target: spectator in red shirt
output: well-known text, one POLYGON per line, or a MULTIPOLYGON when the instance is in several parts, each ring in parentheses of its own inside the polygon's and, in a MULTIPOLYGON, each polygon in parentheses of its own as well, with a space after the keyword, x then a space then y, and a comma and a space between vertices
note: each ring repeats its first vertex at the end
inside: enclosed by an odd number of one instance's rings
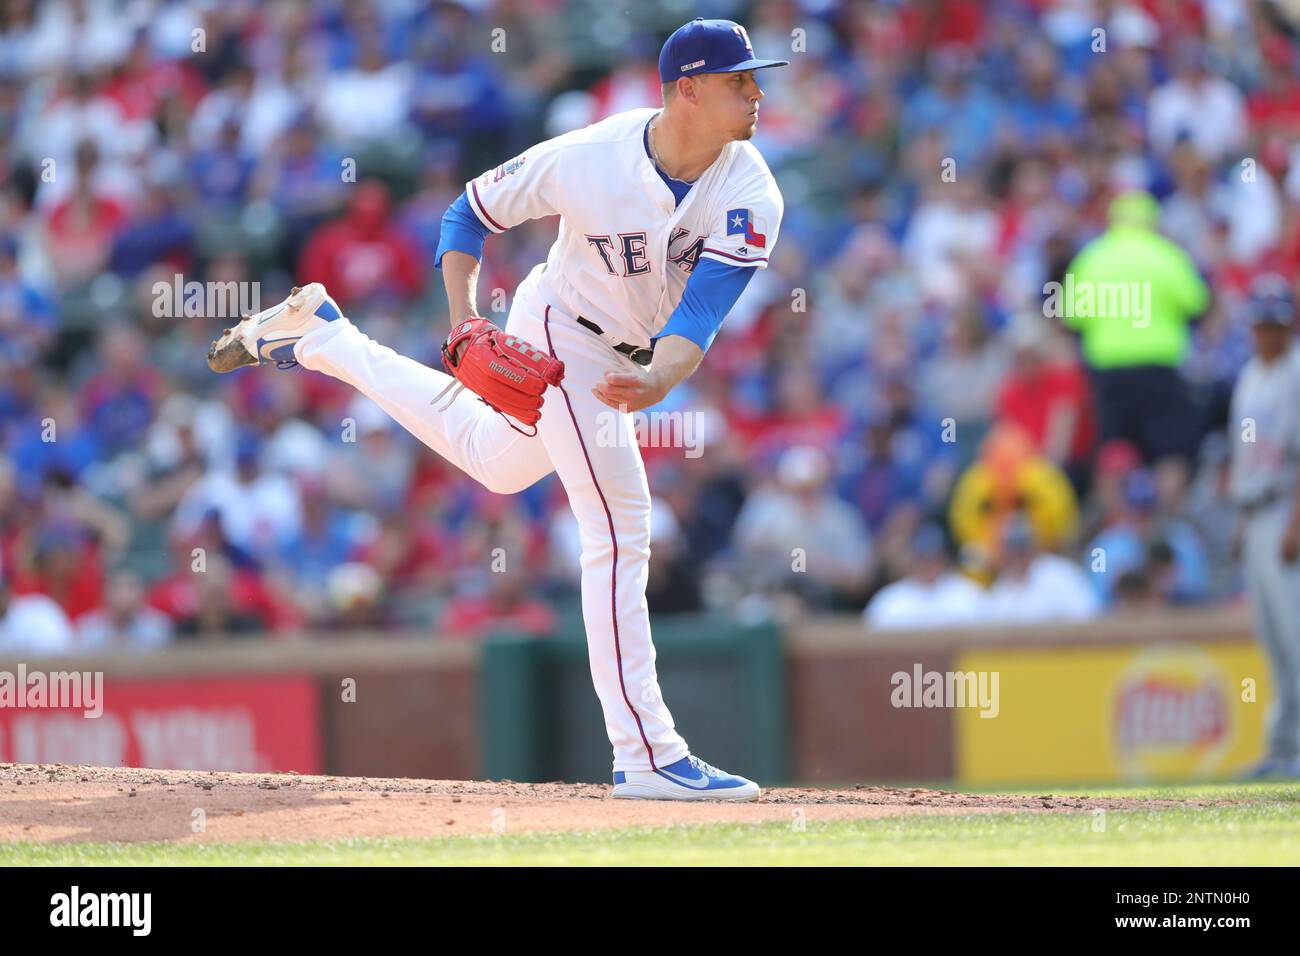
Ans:
POLYGON ((96 192, 93 183, 99 153, 91 140, 83 140, 76 149, 76 180, 70 195, 51 207, 45 227, 46 243, 50 261, 64 286, 77 286, 88 281, 105 270, 114 241, 126 223, 126 210, 114 199, 96 192))
POLYGON ((925 0, 925 2, 900 6, 898 19, 908 47, 914 51, 946 46, 970 49, 980 43, 985 33, 985 12, 981 4, 972 0, 925 0))
POLYGON ((396 510, 383 514, 377 534, 359 552, 358 559, 376 569, 383 581, 390 598, 404 604, 415 604, 437 594, 445 585, 444 561, 448 546, 446 530, 428 516, 403 510, 396 510))
POLYGON ((1293 53, 1289 43, 1284 40, 1281 44, 1261 43, 1261 50, 1265 55, 1262 67, 1264 76, 1263 81, 1250 95, 1247 101, 1247 112, 1252 122, 1257 128, 1293 134, 1300 133, 1300 78, 1295 75, 1290 59, 1293 53))
POLYGON ((203 97, 205 87, 201 74, 183 59, 167 60, 157 58, 153 53, 148 30, 142 28, 137 33, 125 61, 101 91, 106 97, 116 103, 128 120, 148 120, 152 118, 162 100, 169 95, 177 96, 188 110, 192 111, 203 97))
POLYGON ((773 460, 784 450, 799 445, 832 448, 845 431, 845 414, 841 407, 827 402, 822 393, 821 383, 813 369, 805 365, 791 365, 781 370, 775 381, 773 408, 756 417, 736 418, 729 424, 742 439, 754 459, 773 460))
POLYGON ((303 284, 314 281, 323 282, 335 297, 360 313, 368 301, 394 299, 405 303, 421 290, 424 281, 418 249, 412 238, 399 229, 392 220, 390 198, 386 187, 376 181, 360 184, 344 218, 321 225, 308 239, 302 254, 298 272, 303 284))
POLYGON ((30 568, 18 570, 14 575, 13 590, 16 595, 45 594, 55 601, 72 621, 102 606, 104 595, 104 574, 97 543, 84 535, 81 529, 61 522, 41 529, 34 543, 34 554, 30 568))
POLYGON ((539 637, 551 635, 556 627, 556 618, 549 605, 542 601, 531 598, 524 592, 524 575, 502 573, 492 575, 487 593, 482 596, 461 596, 447 603, 438 626, 439 633, 452 638, 478 640, 493 632, 504 632, 539 637))
POLYGON ((996 404, 996 415, 999 420, 1017 425, 1031 437, 1038 452, 1064 470, 1078 492, 1086 487, 1089 471, 1089 462, 1096 435, 1086 375, 1078 363, 1060 359, 1052 354, 1051 331, 1041 318, 1030 315, 1020 318, 1008 333, 1014 350, 1014 363, 1001 385, 996 404))
POLYGON ((219 514, 214 510, 207 514, 194 534, 173 537, 172 545, 174 573, 156 583, 149 591, 148 604, 168 615, 176 624, 178 638, 235 633, 286 632, 301 626, 305 620, 304 613, 268 581, 248 555, 229 543, 222 529, 219 514))

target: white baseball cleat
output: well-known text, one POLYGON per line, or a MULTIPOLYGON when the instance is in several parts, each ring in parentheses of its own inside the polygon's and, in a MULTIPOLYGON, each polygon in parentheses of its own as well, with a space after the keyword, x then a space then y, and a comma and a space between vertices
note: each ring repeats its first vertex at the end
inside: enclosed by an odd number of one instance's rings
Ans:
POLYGON ((757 784, 745 778, 721 771, 691 754, 674 763, 651 771, 615 771, 612 797, 627 799, 740 801, 756 801, 762 792, 757 784))
POLYGON ((304 335, 341 317, 341 311, 320 283, 311 283, 303 287, 295 287, 285 300, 273 307, 243 319, 236 327, 227 330, 211 345, 207 358, 210 368, 217 372, 228 372, 244 366, 256 364, 274 364, 281 369, 293 367, 299 363, 293 358, 293 346, 304 335))

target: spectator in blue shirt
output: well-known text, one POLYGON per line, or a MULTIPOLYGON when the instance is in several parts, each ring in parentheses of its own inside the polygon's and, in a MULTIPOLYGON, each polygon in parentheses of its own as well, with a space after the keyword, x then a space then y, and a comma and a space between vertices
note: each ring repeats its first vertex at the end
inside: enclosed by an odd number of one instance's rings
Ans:
POLYGON ((997 99, 973 80, 973 62, 969 54, 956 48, 933 50, 928 61, 935 82, 922 88, 907 104, 902 114, 901 132, 904 139, 909 139, 926 130, 935 130, 941 133, 943 156, 955 159, 959 168, 977 163, 986 158, 994 145, 1001 112, 997 99))
POLYGON ((1194 603, 1205 599, 1209 589, 1209 570, 1204 546, 1198 533, 1185 519, 1159 516, 1156 484, 1150 472, 1140 469, 1129 475, 1125 485, 1123 506, 1115 521, 1098 534, 1087 546, 1084 559, 1097 568, 1096 557, 1104 559, 1104 570, 1094 571, 1091 576, 1099 597, 1107 607, 1114 602, 1116 587, 1127 572, 1144 572, 1155 580, 1163 602, 1169 604, 1194 603))
POLYGON ((211 147, 198 149, 190 159, 189 174, 195 192, 202 203, 217 210, 234 211, 246 200, 252 181, 255 163, 241 148, 241 129, 237 118, 227 117, 221 125, 217 143, 211 147))

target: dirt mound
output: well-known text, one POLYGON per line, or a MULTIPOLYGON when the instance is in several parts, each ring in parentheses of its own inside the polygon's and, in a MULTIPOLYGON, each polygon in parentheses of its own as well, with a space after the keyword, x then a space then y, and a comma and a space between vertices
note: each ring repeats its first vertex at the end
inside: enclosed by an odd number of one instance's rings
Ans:
POLYGON ((770 821, 864 819, 923 813, 1084 812, 1099 808, 1128 810, 1193 805, 1199 802, 1040 796, 977 795, 925 789, 860 786, 850 789, 781 788, 766 790, 758 803, 740 804, 611 800, 609 785, 364 778, 38 765, 0 764, 0 842, 158 841, 321 840, 355 837, 417 837, 637 826, 770 821))

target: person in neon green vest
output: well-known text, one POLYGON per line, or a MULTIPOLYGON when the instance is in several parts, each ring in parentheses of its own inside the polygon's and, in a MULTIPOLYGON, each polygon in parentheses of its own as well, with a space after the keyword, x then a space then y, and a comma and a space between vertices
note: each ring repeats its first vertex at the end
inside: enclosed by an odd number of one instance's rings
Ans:
POLYGON ((1090 373, 1099 420, 1100 444, 1115 439, 1128 440, 1141 450, 1146 463, 1163 467, 1172 460, 1184 475, 1193 458, 1199 431, 1195 406, 1179 367, 1188 352, 1191 324, 1207 310, 1211 293, 1186 251, 1157 231, 1160 209, 1154 197, 1143 191, 1129 191, 1116 196, 1108 209, 1108 230, 1085 246, 1071 262, 1061 283, 1047 283, 1044 310, 1079 335, 1082 354, 1090 373))

